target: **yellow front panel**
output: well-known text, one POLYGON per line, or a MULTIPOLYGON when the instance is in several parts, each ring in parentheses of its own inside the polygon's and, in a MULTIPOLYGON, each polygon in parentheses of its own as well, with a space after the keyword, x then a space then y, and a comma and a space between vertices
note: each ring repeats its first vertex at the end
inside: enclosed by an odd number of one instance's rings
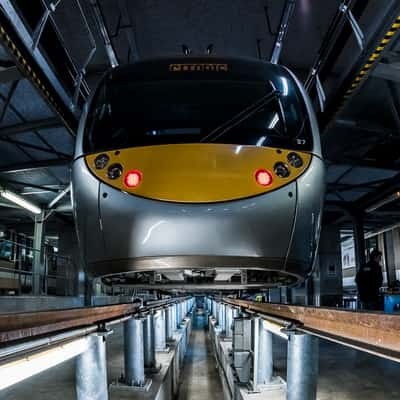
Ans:
POLYGON ((303 159, 303 165, 299 168, 291 167, 287 161, 287 156, 292 150, 250 146, 242 146, 226 144, 207 144, 190 144, 158 145, 116 150, 93 154, 86 156, 87 165, 93 174, 105 183, 113 187, 138 196, 152 199, 175 202, 200 203, 218 202, 239 199, 254 196, 274 190, 283 186, 300 176, 307 168, 311 160, 311 155, 304 152, 294 151, 303 159), (135 188, 127 188, 124 183, 124 175, 131 170, 139 170, 142 174, 142 182, 135 188), (272 172, 273 180, 271 186, 260 186, 255 179, 255 172, 260 169, 266 169, 272 172), (112 181, 107 175, 107 168, 114 163, 120 164, 123 168, 122 176, 112 181), (274 172, 274 165, 278 162, 283 162, 289 167, 290 175, 286 178, 279 178, 274 172), (99 154, 107 154, 110 159, 106 167, 102 169, 96 169, 94 161, 99 154))

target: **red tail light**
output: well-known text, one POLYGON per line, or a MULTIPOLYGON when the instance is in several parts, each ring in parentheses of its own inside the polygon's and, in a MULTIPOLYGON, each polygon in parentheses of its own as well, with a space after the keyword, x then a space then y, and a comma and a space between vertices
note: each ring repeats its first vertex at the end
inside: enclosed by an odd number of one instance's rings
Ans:
POLYGON ((272 184, 273 178, 271 172, 265 169, 260 169, 256 171, 255 176, 257 183, 263 186, 269 186, 272 184))
POLYGON ((128 171, 124 179, 124 184, 129 188, 134 188, 138 186, 141 182, 142 178, 142 174, 140 171, 136 170, 130 170, 132 171, 128 171))

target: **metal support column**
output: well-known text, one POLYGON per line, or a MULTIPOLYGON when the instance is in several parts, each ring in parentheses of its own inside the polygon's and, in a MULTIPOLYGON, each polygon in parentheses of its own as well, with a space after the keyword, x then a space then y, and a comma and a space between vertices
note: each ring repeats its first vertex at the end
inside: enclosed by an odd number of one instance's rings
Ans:
POLYGON ((254 317, 252 323, 253 321, 253 327, 252 331, 253 337, 253 369, 252 367, 253 375, 253 390, 257 392, 258 384, 259 384, 258 380, 259 358, 259 332, 260 318, 258 317, 254 317))
POLYGON ((176 306, 176 328, 179 329, 180 327, 181 320, 180 311, 180 303, 177 303, 176 306))
MULTIPOLYGON (((143 319, 139 318, 133 318, 128 320, 124 324, 124 352, 125 374, 125 383, 130 386, 143 386, 145 383, 144 360, 143 319)), ((94 364, 91 368, 96 368, 94 364)))
POLYGON ((226 308, 225 304, 220 303, 220 319, 219 324, 223 332, 224 331, 226 330, 225 322, 225 312, 226 308))
POLYGON ((43 273, 42 254, 42 250, 44 227, 44 212, 39 213, 41 214, 35 216, 34 229, 33 252, 32 278, 32 291, 33 295, 39 295, 42 293, 41 280, 41 276, 43 273))
POLYGON ((154 316, 153 312, 149 313, 144 319, 144 366, 147 368, 156 368, 155 347, 155 339, 154 316))
POLYGON ((305 334, 293 332, 288 335, 287 373, 287 400, 316 400, 318 374, 318 355, 319 343, 318 338, 305 334))
POLYGON ((364 265, 366 261, 365 254, 365 247, 364 226, 362 216, 358 215, 352 215, 353 222, 354 242, 355 249, 356 267, 357 272, 363 264, 364 265))
POLYGON ((271 382, 273 375, 273 334, 263 327, 263 321, 264 320, 260 319, 259 324, 259 330, 258 363, 258 384, 267 384, 271 382))
POLYGON ((177 329, 177 317, 176 312, 177 310, 175 305, 171 305, 172 313, 172 334, 173 336, 177 329))
POLYGON ((232 331, 233 315, 233 311, 231 307, 227 305, 225 307, 225 333, 226 337, 232 337, 232 331))
POLYGON ((156 351, 165 351, 166 349, 166 337, 165 316, 165 311, 166 310, 162 309, 156 313, 155 320, 155 347, 156 351))
POLYGON ((108 400, 107 368, 106 363, 106 345, 104 336, 93 335, 89 339, 89 346, 87 350, 76 358, 76 369, 75 371, 76 377, 75 381, 76 387, 77 400, 108 400))
POLYGON ((174 332, 173 325, 173 306, 169 306, 165 308, 166 326, 166 340, 171 341, 169 340, 173 340, 173 330, 174 332))

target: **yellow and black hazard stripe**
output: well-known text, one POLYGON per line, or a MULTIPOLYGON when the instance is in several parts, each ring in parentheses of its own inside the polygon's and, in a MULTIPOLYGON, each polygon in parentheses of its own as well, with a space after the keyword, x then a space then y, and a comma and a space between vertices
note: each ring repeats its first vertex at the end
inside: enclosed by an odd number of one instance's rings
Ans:
POLYGON ((16 45, 17 41, 11 37, 14 35, 8 33, 7 30, 8 21, 3 20, 4 16, 0 11, 0 39, 13 57, 17 65, 21 71, 35 86, 43 95, 46 100, 65 123, 73 135, 76 135, 77 125, 77 119, 66 106, 62 106, 63 102, 56 92, 52 87, 50 83, 38 66, 34 66, 35 63, 28 53, 23 44, 16 45))
POLYGON ((368 60, 359 71, 352 82, 350 86, 345 93, 342 104, 348 97, 352 95, 354 91, 358 88, 370 71, 372 67, 380 56, 382 52, 391 41, 394 36, 400 28, 400 14, 391 26, 387 32, 384 37, 376 48, 371 55, 368 60))

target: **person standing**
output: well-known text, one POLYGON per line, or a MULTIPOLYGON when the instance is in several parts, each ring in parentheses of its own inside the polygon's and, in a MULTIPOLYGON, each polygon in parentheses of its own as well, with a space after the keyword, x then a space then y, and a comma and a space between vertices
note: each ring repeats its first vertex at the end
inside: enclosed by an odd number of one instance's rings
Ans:
POLYGON ((370 260, 360 268, 356 276, 356 281, 360 300, 364 309, 369 310, 381 310, 380 294, 379 290, 382 285, 383 280, 382 269, 380 263, 382 259, 382 253, 378 249, 374 249, 370 255, 370 260))

